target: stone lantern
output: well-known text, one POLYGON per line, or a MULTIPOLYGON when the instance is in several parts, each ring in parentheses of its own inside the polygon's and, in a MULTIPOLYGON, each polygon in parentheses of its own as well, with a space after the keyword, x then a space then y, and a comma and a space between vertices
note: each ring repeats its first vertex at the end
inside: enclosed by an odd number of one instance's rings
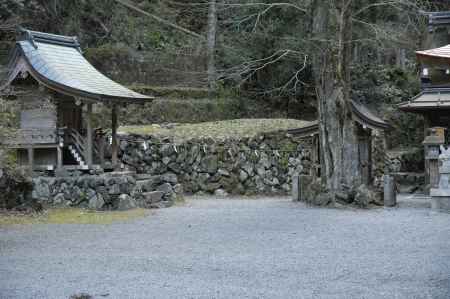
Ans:
POLYGON ((425 163, 426 179, 426 183, 429 184, 430 188, 434 188, 438 187, 439 181, 439 164, 440 146, 445 143, 445 128, 439 127, 429 128, 429 133, 426 137, 423 143, 425 150, 425 163))

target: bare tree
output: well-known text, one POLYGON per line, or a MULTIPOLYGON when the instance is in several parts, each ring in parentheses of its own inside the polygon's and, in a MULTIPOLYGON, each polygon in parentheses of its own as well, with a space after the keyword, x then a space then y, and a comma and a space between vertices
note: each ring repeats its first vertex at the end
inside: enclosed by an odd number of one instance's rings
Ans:
POLYGON ((352 58, 356 52, 353 47, 360 43, 373 43, 378 45, 400 43, 400 39, 406 37, 409 32, 417 30, 414 17, 410 18, 409 11, 412 15, 419 14, 419 5, 421 1, 395 0, 386 1, 382 0, 373 1, 363 0, 312 0, 306 1, 271 3, 227 3, 224 7, 232 8, 253 7, 258 10, 238 19, 239 24, 253 22, 254 31, 261 22, 261 17, 267 14, 269 10, 284 7, 292 8, 299 12, 299 20, 306 24, 310 23, 309 36, 292 37, 298 39, 299 44, 308 44, 310 48, 296 49, 282 49, 267 57, 247 61, 229 71, 228 78, 237 73, 244 80, 249 79, 256 72, 270 65, 278 62, 289 55, 297 54, 303 63, 287 83, 296 86, 301 83, 298 73, 305 69, 306 62, 312 68, 319 113, 319 123, 323 176, 330 192, 337 192, 349 187, 356 187, 363 183, 358 148, 357 126, 352 117, 351 98, 351 65, 356 61, 352 58), (366 16, 374 9, 384 9, 391 12, 395 12, 406 26, 402 28, 397 28, 393 33, 389 27, 375 22, 366 16), (355 36, 355 30, 354 24, 358 25, 365 35, 355 36))
POLYGON ((214 92, 216 88, 216 82, 217 78, 216 74, 215 57, 216 42, 217 20, 217 13, 216 0, 210 0, 209 4, 208 17, 208 27, 207 46, 208 66, 207 64, 208 81, 208 85, 210 93, 214 92))

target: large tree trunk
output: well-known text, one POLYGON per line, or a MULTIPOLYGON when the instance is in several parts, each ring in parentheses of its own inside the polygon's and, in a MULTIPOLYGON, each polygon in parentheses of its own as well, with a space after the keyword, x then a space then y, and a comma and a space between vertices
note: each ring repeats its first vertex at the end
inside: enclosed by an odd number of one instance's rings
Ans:
POLYGON ((215 55, 216 42, 217 20, 217 13, 216 0, 210 0, 209 4, 208 19, 208 27, 207 46, 208 66, 207 64, 208 82, 208 86, 211 93, 215 91, 216 85, 216 80, 215 55))
POLYGON ((346 187, 356 187, 362 183, 358 150, 357 128, 355 123, 352 119, 352 114, 350 104, 350 79, 349 66, 351 55, 351 5, 345 6, 348 1, 337 0, 341 5, 336 9, 331 6, 331 1, 315 0, 312 6, 312 37, 318 48, 314 53, 318 53, 313 59, 313 71, 315 79, 319 111, 321 153, 322 159, 322 176, 325 180, 328 188, 331 192, 339 191, 346 187))

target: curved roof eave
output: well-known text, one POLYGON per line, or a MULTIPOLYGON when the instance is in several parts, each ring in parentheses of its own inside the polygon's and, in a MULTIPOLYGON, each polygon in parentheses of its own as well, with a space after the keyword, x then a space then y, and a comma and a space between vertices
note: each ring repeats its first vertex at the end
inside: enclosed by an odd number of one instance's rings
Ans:
POLYGON ((31 62, 28 56, 24 51, 21 44, 18 41, 12 54, 12 58, 9 65, 10 71, 9 78, 5 85, 8 86, 17 76, 19 72, 14 73, 14 71, 18 69, 18 61, 25 61, 26 69, 34 79, 48 88, 67 95, 77 97, 81 97, 105 103, 106 102, 113 102, 125 104, 126 103, 133 103, 140 104, 153 101, 154 97, 143 95, 130 90, 125 87, 122 88, 129 91, 129 93, 136 94, 136 97, 128 96, 118 96, 99 93, 94 93, 84 90, 75 88, 61 83, 51 79, 46 76, 37 69, 35 67, 31 62), (12 78, 13 74, 15 78, 12 78))
POLYGON ((136 98, 116 97, 108 95, 96 94, 91 93, 60 84, 49 79, 38 72, 32 65, 29 61, 27 57, 22 52, 22 56, 25 60, 27 64, 27 68, 31 76, 37 81, 42 84, 48 87, 48 88, 67 95, 77 97, 82 97, 92 99, 92 100, 104 102, 111 101, 126 103, 132 102, 133 103, 142 103, 154 101, 154 97, 140 98, 136 98))
POLYGON ((368 109, 361 105, 358 105, 356 102, 352 100, 351 103, 352 110, 353 114, 357 118, 356 120, 362 124, 367 126, 373 129, 380 129, 387 130, 392 129, 391 125, 387 123, 373 114, 368 109))
POLYGON ((144 98, 129 98, 108 96, 99 94, 93 94, 82 90, 76 89, 60 84, 49 79, 42 75, 34 69, 32 65, 27 61, 28 70, 31 76, 37 81, 48 88, 56 91, 63 94, 75 97, 81 97, 90 99, 96 101, 104 102, 113 101, 121 103, 130 103, 130 102, 138 104, 149 102, 154 100, 153 96, 146 99, 144 98))

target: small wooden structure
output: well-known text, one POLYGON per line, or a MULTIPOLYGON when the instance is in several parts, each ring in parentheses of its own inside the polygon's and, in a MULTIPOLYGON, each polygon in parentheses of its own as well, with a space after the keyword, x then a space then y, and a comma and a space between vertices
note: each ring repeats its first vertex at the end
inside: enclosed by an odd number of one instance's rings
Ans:
MULTIPOLYGON (((352 115, 353 119, 357 125, 358 145, 358 157, 354 158, 360 160, 361 183, 369 185, 372 183, 373 177, 373 159, 372 155, 373 151, 373 131, 384 132, 390 129, 390 125, 370 111, 365 105, 356 101, 352 100, 350 104, 352 111, 352 115)), ((287 131, 291 134, 299 136, 307 136, 311 138, 313 152, 312 159, 314 173, 310 174, 315 177, 320 177, 320 159, 319 125, 317 122, 310 126, 287 131)), ((384 142, 384 146, 386 146, 385 140, 384 142)))
POLYGON ((129 104, 141 104, 152 100, 153 98, 133 91, 109 79, 94 68, 83 56, 76 37, 63 36, 21 29, 21 34, 12 53, 9 65, 9 73, 5 84, 0 86, 1 90, 21 89, 26 91, 19 98, 21 107, 20 128, 14 138, 0 141, 18 151, 19 164, 29 164, 32 169, 54 170, 58 168, 87 169, 101 168, 104 164, 104 140, 101 130, 93 129, 93 106, 97 104, 107 105, 111 108, 112 116, 112 165, 117 166, 118 141, 117 136, 117 107, 129 104))

